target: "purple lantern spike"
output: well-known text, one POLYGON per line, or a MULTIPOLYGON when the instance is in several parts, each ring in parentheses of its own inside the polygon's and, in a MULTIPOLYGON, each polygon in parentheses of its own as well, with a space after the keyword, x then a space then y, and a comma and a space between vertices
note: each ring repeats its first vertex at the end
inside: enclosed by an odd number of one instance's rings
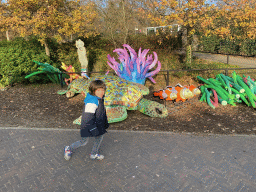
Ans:
POLYGON ((143 50, 143 51, 140 58, 142 62, 142 67, 146 66, 145 65, 145 57, 149 50, 150 49, 147 49, 143 50))
POLYGON ((142 54, 141 52, 141 57, 145 57, 149 50, 150 49, 146 49, 144 50, 143 50, 142 54))
POLYGON ((136 60, 132 61, 134 60, 130 60, 129 63, 130 69, 132 73, 134 70, 134 63, 136 63, 136 60))
POLYGON ((126 52, 126 50, 119 48, 116 49, 112 51, 115 52, 119 54, 120 53, 124 53, 125 50, 126 52))
POLYGON ((141 46, 139 49, 138 58, 141 54, 141 46))
POLYGON ((147 60, 153 60, 152 54, 147 56, 147 60))
POLYGON ((141 48, 139 48, 138 58, 139 57, 141 57, 141 48))
POLYGON ((112 52, 117 52, 117 53, 119 56, 120 57, 124 58, 124 60, 127 60, 129 56, 126 50, 125 49, 121 49, 120 48, 116 49, 112 52))
POLYGON ((114 67, 117 69, 119 67, 116 67, 120 64, 119 63, 115 61, 114 56, 112 59, 111 57, 108 53, 108 56, 107 56, 110 62, 112 62, 114 67))
POLYGON ((122 49, 118 48, 120 49, 116 49, 112 52, 116 52, 119 56, 127 57, 128 55, 127 51, 124 49, 122 49))
POLYGON ((136 58, 137 58, 137 55, 134 49, 132 49, 129 45, 125 44, 123 46, 125 47, 130 51, 131 59, 136 58))
POLYGON ((157 52, 153 52, 154 56, 154 60, 150 66, 149 69, 151 69, 156 65, 158 58, 157 54, 155 53, 157 52))
POLYGON ((130 60, 129 65, 132 72, 134 70, 134 66, 133 65, 135 62, 137 58, 137 55, 135 51, 134 52, 134 48, 133 50, 129 45, 125 44, 123 46, 129 50, 131 58, 131 62, 130 60))
POLYGON ((125 67, 126 71, 129 76, 130 79, 132 79, 131 73, 129 67, 129 55, 127 51, 125 50, 127 49, 123 49, 124 56, 125 60, 124 59, 125 67))
POLYGON ((151 77, 147 77, 154 83, 156 83, 156 81, 151 77))
POLYGON ((130 79, 132 79, 131 72, 130 72, 128 60, 129 60, 129 55, 127 51, 125 50, 127 49, 116 49, 112 52, 117 52, 118 56, 119 54, 119 59, 123 65, 123 70, 125 70, 129 76, 130 79))
POLYGON ((140 68, 140 62, 137 58, 136 62, 137 66, 137 71, 139 75, 141 73, 140 68))
POLYGON ((148 65, 152 63, 153 61, 152 55, 150 55, 149 57, 148 55, 145 65, 148 65))
POLYGON ((146 66, 142 74, 142 77, 145 77, 148 70, 149 66, 146 66))
POLYGON ((130 61, 126 60, 125 63, 126 61, 126 70, 131 80, 132 78, 131 72, 129 68, 129 63, 128 62, 130 61))
POLYGON ((117 69, 108 62, 107 62, 110 67, 115 71, 118 76, 120 76, 119 70, 117 69))
POLYGON ((147 77, 152 76, 159 72, 161 68, 161 64, 159 60, 158 63, 158 67, 156 68, 157 69, 149 73, 144 77, 147 77))

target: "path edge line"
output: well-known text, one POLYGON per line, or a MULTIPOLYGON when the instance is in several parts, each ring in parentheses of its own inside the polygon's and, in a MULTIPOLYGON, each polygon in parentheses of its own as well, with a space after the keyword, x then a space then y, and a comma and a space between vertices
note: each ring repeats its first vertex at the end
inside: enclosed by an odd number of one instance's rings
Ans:
MULTIPOLYGON (((249 135, 239 134, 231 134, 227 135, 223 134, 203 133, 196 133, 182 132, 184 133, 175 132, 157 131, 136 131, 118 130, 106 130, 109 132, 115 132, 132 133, 137 133, 160 134, 174 134, 199 136, 232 136, 249 137, 256 137, 256 135, 254 134, 249 135)), ((38 128, 20 127, 0 127, 0 130, 16 129, 21 130, 31 130, 46 131, 44 130, 53 131, 80 131, 80 129, 72 129, 54 128, 38 128)))

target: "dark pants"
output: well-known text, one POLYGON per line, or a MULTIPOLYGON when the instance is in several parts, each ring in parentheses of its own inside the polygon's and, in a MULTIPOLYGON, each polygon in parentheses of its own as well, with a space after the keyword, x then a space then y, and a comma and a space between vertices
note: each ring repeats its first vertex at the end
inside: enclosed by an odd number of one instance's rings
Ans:
MULTIPOLYGON (((88 143, 89 139, 89 137, 82 137, 82 139, 71 144, 70 147, 72 152, 75 152, 73 151, 81 146, 85 146, 88 143)), ((93 149, 92 147, 91 155, 95 155, 98 154, 98 151, 101 143, 103 139, 103 135, 101 135, 93 138, 95 138, 93 149)))

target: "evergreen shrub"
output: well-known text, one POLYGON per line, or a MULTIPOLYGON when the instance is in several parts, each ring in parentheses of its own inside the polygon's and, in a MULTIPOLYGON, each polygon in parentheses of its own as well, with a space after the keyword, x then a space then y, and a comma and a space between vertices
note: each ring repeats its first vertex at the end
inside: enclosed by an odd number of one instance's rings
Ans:
POLYGON ((23 84, 32 83, 45 83, 49 81, 47 77, 43 74, 26 79, 25 80, 25 76, 37 70, 39 66, 32 61, 34 60, 42 62, 46 62, 50 64, 55 65, 45 53, 45 50, 37 40, 34 36, 27 41, 23 38, 17 38, 12 41, 5 40, 0 42, 0 82, 1 86, 7 86, 11 83, 25 83, 23 84))
POLYGON ((204 52, 217 53, 219 49, 220 41, 216 36, 202 36, 200 39, 199 45, 200 49, 199 50, 204 52))
POLYGON ((200 39, 199 48, 200 46, 199 51, 214 53, 226 54, 233 55, 252 56, 256 56, 256 39, 233 39, 231 40, 227 38, 228 39, 223 39, 219 38, 216 36, 201 36, 200 39))
POLYGON ((256 39, 247 39, 241 42, 240 43, 240 53, 241 55, 250 56, 256 56, 256 39))

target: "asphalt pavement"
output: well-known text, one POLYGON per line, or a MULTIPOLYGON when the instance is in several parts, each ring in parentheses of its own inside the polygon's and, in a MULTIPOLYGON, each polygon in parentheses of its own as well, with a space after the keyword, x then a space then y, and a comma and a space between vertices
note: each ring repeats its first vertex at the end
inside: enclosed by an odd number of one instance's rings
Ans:
POLYGON ((256 57, 250 57, 236 56, 217 54, 205 53, 197 52, 193 52, 193 56, 195 56, 199 58, 216 62, 226 63, 239 66, 243 68, 256 68, 256 57))
POLYGON ((70 161, 66 161, 63 157, 64 146, 80 139, 79 129, 42 129, 18 127, 2 127, 0 131, 0 191, 5 192, 13 191, 24 192, 29 191, 56 192, 74 191, 95 192, 150 192, 183 191, 188 192, 227 191, 238 192, 245 191, 256 192, 256 146, 256 135, 238 135, 199 135, 165 132, 114 131, 110 130, 104 136, 99 153, 105 156, 104 160, 91 160, 89 156, 94 138, 90 138, 87 145, 79 148, 73 155, 70 161))

